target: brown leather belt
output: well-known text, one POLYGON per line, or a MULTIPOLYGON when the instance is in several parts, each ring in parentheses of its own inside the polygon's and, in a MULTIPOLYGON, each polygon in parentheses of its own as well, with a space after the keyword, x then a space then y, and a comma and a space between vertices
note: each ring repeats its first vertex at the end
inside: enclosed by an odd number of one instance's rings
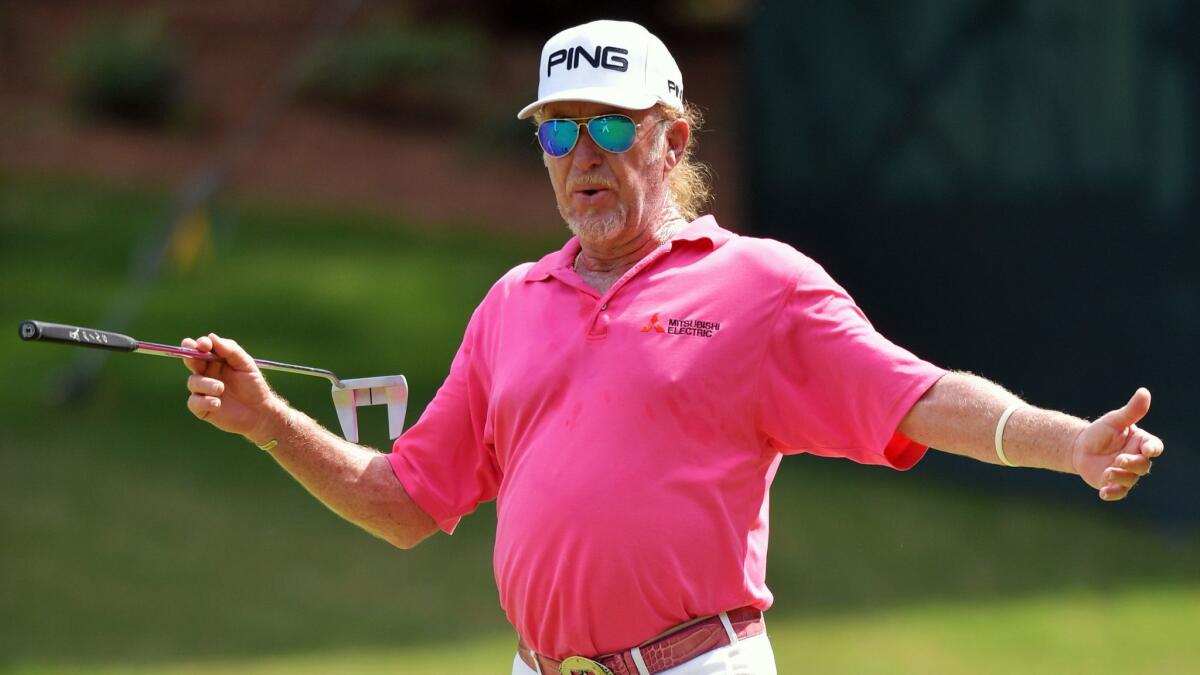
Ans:
MULTIPOLYGON (((658 673, 686 662, 712 650, 731 644, 728 634, 718 615, 683 624, 639 646, 640 654, 649 674, 658 673)), ((518 646, 519 658, 534 671, 539 671, 544 675, 570 675, 581 673, 592 675, 605 675, 605 671, 594 667, 602 666, 613 675, 638 675, 639 671, 633 656, 633 649, 586 659, 573 657, 560 661, 536 654, 522 640, 518 646)), ((751 607, 743 607, 726 612, 734 633, 739 640, 761 634, 765 631, 762 611, 751 607)))

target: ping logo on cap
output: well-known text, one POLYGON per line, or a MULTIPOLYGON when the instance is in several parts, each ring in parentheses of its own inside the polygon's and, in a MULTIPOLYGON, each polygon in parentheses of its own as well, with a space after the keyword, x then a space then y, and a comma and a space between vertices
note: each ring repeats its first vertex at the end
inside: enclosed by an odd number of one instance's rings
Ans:
POLYGON ((518 119, 527 119, 548 104, 563 101, 577 101, 601 104, 632 110, 643 110, 660 103, 676 110, 683 110, 683 81, 679 68, 661 40, 636 23, 619 21, 600 20, 562 30, 545 43, 538 61, 538 99, 518 111, 518 119))
POLYGON ((547 59, 546 77, 550 77, 555 66, 565 64, 567 70, 572 70, 580 67, 581 59, 593 68, 602 68, 619 72, 627 72, 629 65, 628 59, 624 57, 630 53, 627 49, 619 47, 597 45, 593 53, 581 46, 575 46, 551 52, 547 59))

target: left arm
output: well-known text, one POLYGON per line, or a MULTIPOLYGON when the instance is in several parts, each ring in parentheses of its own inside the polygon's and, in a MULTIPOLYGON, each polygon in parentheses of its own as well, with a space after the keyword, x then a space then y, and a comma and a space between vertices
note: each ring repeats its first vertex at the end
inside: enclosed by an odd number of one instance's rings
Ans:
MULTIPOLYGON (((1003 447, 1009 460, 1018 466, 1042 468, 1079 475, 1106 500, 1122 499, 1139 478, 1150 471, 1151 460, 1163 452, 1163 441, 1137 427, 1136 423, 1147 413, 1150 405, 1150 391, 1140 388, 1126 405, 1090 422, 1063 413, 1026 406, 1015 411, 1007 421, 1003 434, 1003 447)), ((992 382, 968 373, 954 372, 945 375, 924 394, 901 421, 898 431, 914 441, 937 449, 1000 465, 995 447, 994 434, 1001 414, 1010 405, 1022 402, 1019 398, 992 382)))

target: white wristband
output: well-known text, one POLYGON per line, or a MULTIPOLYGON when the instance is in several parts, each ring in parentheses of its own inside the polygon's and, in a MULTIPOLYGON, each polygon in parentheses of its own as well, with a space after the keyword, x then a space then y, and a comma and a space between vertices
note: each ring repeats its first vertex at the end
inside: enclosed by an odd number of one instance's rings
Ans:
POLYGON ((1003 433, 1009 417, 1019 408, 1025 407, 1025 403, 1018 403, 1009 406, 1001 415, 997 424, 995 435, 995 444, 996 454, 1003 464, 1010 467, 1017 467, 1008 458, 1005 453, 1003 447, 1003 433))

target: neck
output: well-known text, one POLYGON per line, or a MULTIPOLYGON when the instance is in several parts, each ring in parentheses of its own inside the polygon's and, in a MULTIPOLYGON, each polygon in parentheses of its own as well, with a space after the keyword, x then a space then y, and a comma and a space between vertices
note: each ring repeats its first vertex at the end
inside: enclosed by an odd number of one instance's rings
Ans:
POLYGON ((686 223, 675 207, 665 210, 658 223, 636 229, 626 235, 598 241, 586 240, 580 237, 581 251, 576 260, 576 269, 580 274, 607 275, 619 276, 647 255, 672 238, 686 223))

